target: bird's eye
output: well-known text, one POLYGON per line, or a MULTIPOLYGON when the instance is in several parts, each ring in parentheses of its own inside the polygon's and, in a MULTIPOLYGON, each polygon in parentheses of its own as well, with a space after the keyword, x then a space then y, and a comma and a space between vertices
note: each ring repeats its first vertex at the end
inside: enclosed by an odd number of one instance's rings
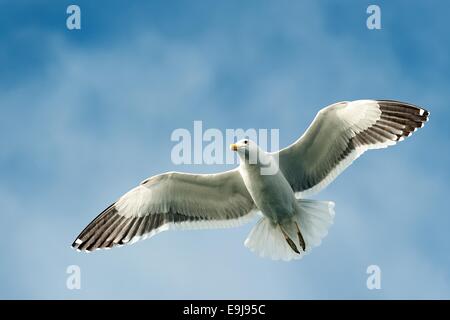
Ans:
POLYGON ((248 144, 248 140, 244 140, 244 144, 248 144))

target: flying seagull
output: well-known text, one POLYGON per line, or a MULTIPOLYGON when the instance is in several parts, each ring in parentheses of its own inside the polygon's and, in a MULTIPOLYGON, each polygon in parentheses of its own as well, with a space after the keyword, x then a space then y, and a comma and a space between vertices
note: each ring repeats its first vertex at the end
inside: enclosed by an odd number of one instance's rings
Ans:
POLYGON ((320 191, 329 184, 358 157, 367 150, 387 147, 409 136, 428 120, 429 112, 422 108, 403 102, 388 100, 355 100, 335 103, 320 110, 306 132, 293 144, 277 152, 269 153, 260 149, 256 143, 246 138, 230 146, 240 156, 240 166, 232 170, 215 174, 193 174, 177 172, 168 172, 148 178, 122 196, 99 215, 82 231, 72 245, 76 249, 84 251, 107 248, 133 243, 169 229, 191 229, 233 227, 248 222, 258 213, 261 217, 245 241, 245 246, 261 256, 277 260, 299 259, 312 250, 325 237, 334 218, 334 203, 330 201, 317 201, 304 198, 320 191), (273 164, 277 170, 272 174, 262 174, 262 168, 273 164))

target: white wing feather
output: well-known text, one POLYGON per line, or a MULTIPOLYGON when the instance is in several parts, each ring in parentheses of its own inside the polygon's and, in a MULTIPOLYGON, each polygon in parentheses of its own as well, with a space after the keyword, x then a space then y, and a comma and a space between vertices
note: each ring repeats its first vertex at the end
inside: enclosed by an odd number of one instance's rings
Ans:
POLYGON ((302 197, 317 193, 330 183, 356 159, 367 150, 383 148, 393 145, 402 140, 424 124, 428 119, 429 112, 424 109, 402 102, 387 100, 358 100, 350 102, 340 102, 329 106, 321 110, 305 133, 292 145, 279 151, 278 156, 281 170, 290 183, 297 196, 302 197))
POLYGON ((74 242, 72 246, 80 250, 88 251, 130 243, 150 237, 160 232, 171 229, 187 229, 218 228, 237 226, 250 220, 256 212, 253 201, 246 188, 238 171, 234 170, 215 174, 192 174, 173 172, 163 174, 149 178, 119 198, 116 202, 106 209, 84 229, 74 242))

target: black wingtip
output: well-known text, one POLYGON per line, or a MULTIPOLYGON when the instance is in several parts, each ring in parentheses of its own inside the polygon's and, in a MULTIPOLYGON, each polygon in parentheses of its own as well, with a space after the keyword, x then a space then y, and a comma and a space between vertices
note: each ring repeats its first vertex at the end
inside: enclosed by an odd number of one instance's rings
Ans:
POLYGON ((389 106, 396 106, 409 108, 416 111, 420 116, 427 117, 431 114, 430 113, 426 108, 419 106, 415 105, 411 103, 395 100, 385 99, 375 99, 379 104, 384 105, 382 104, 389 106))
POLYGON ((78 251, 82 251, 79 248, 79 247, 82 243, 82 241, 78 238, 71 244, 71 248, 76 250, 78 251))

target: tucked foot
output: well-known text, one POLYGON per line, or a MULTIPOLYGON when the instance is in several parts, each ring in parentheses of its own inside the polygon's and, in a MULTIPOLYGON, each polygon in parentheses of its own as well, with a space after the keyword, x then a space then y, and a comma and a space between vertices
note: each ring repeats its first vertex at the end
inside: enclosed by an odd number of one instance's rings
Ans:
POLYGON ((296 226, 297 230, 297 237, 298 235, 300 245, 303 251, 305 251, 306 247, 306 245, 304 239, 297 223, 298 222, 294 222, 296 226))
POLYGON ((280 226, 281 231, 285 238, 285 239, 293 251, 297 253, 298 254, 300 254, 299 250, 298 250, 296 245, 295 244, 285 231, 284 231, 282 227, 280 226))

